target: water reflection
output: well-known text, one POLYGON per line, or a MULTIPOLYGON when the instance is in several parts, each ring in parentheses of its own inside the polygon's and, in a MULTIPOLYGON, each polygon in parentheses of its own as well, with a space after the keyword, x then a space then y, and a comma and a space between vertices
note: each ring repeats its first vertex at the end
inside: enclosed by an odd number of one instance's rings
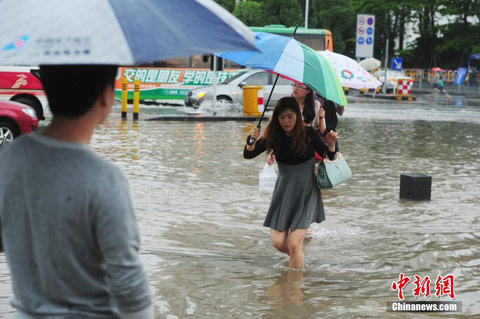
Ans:
POLYGON ((301 285, 304 276, 303 272, 289 270, 285 270, 275 281, 274 284, 266 288, 266 299, 270 301, 275 305, 274 308, 281 308, 286 306, 288 308, 291 304, 298 305, 302 305, 304 298, 304 294, 301 285))

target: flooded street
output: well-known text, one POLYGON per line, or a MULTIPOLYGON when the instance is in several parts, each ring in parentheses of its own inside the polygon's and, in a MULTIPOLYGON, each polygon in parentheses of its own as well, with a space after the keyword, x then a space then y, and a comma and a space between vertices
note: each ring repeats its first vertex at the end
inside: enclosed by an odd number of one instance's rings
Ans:
MULTIPOLYGON (((416 103, 354 98, 338 125, 340 148, 353 171, 353 180, 323 194, 327 221, 314 226, 316 236, 306 242, 306 273, 286 272, 287 258, 271 246, 268 229, 261 226, 269 205, 270 193, 258 193, 258 175, 265 162, 265 154, 250 161, 243 159, 243 145, 253 122, 224 121, 212 122, 152 121, 143 120, 122 122, 118 107, 94 135, 91 146, 101 157, 111 160, 122 169, 129 179, 142 239, 141 256, 148 273, 154 297, 156 318, 432 318, 474 318, 480 315, 480 108, 477 100, 432 95, 416 103), (455 300, 462 303, 462 313, 435 314, 409 313, 399 314, 385 311, 387 302, 397 300, 397 293, 391 289, 392 282, 398 281, 401 272, 413 279, 403 292, 407 301, 419 300, 412 294, 414 274, 432 279, 430 301, 449 301, 448 297, 435 297, 435 281, 438 275, 455 275, 455 300), (400 174, 420 173, 432 176, 431 201, 399 201, 400 174)), ((9 271, 3 253, 0 257, 0 316, 5 317, 13 311, 8 301, 11 296, 9 271)))

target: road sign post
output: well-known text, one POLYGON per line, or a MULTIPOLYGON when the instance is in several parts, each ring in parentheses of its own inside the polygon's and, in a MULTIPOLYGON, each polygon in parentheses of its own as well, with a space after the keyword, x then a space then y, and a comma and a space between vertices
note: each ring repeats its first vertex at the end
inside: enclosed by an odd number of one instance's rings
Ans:
POLYGON ((374 40, 375 28, 375 15, 363 14, 357 14, 356 42, 355 56, 358 58, 364 58, 373 57, 374 40))

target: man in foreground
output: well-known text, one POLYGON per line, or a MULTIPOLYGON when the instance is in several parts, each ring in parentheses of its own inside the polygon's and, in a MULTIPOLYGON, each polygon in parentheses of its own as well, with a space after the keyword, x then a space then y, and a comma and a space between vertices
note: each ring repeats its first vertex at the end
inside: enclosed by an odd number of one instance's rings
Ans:
POLYGON ((118 168, 95 155, 87 146, 97 125, 103 122, 111 110, 115 97, 113 85, 117 70, 115 66, 40 66, 40 75, 53 117, 52 122, 45 131, 21 137, 0 152, 0 213, 1 247, 5 252, 11 273, 14 297, 11 303, 17 310, 16 318, 122 318, 153 319, 153 308, 146 274, 138 257, 139 236, 126 178, 118 168))

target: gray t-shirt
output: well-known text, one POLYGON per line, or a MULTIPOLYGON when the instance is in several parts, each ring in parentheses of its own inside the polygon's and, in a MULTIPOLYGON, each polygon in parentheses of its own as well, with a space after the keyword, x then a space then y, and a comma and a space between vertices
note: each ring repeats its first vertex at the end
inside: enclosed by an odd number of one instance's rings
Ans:
POLYGON ((99 158, 85 144, 65 142, 34 133, 20 138, 0 150, 0 215, 2 248, 5 252, 11 273, 14 297, 11 302, 14 307, 35 318, 81 318, 118 318, 118 314, 138 311, 151 305, 151 298, 146 274, 138 257, 139 237, 127 181, 122 172, 112 164, 99 158))

